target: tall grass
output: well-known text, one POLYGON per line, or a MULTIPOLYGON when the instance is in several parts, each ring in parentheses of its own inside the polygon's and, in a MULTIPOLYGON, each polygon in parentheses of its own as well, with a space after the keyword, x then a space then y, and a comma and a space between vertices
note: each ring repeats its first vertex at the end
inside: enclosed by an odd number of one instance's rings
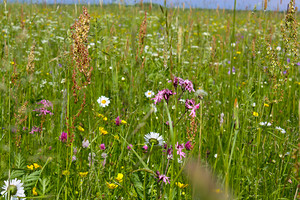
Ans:
POLYGON ((83 5, 11 4, 0 4, 1 33, 0 38, 1 71, 0 96, 1 119, 0 152, 0 187, 4 180, 17 178, 23 181, 26 198, 73 199, 275 199, 299 199, 299 147, 300 105, 299 101, 300 73, 298 26, 299 13, 292 10, 288 12, 184 9, 161 7, 154 4, 139 4, 134 6, 116 5, 85 5, 90 18, 83 31, 86 37, 78 36, 71 27, 83 12, 83 5), (153 100, 144 96, 147 89, 156 93, 167 88, 175 92, 168 102, 164 100, 156 105, 157 113, 153 108, 153 100), (175 88, 169 80, 173 81, 175 76, 191 80, 197 93, 182 92, 180 87, 175 88), (161 133, 167 147, 162 147, 152 144, 145 151, 145 135, 151 132, 161 133), (53 103, 52 115, 40 115, 36 110, 41 107, 37 103, 45 99, 53 103), (178 100, 194 99, 199 106, 195 118, 190 117, 184 102, 178 100), (175 146, 191 141, 192 150, 184 149, 185 156, 180 163, 175 146), (101 107, 97 101, 100 96, 108 97, 111 103, 106 107, 101 107), (170 178, 170 183, 159 181, 157 172, 170 178), (173 146, 172 159, 167 159, 167 149, 173 146), (125 121, 118 126, 115 120, 118 116, 125 121), (61 132, 67 132, 67 141, 62 141, 61 132), (84 147, 83 142, 89 140, 88 148, 84 147), (178 182, 189 185, 179 187, 178 182), (100 148, 100 144, 105 144, 105 150, 100 148), (38 167, 30 169, 34 162, 38 167), (31 134, 35 126, 37 131, 31 134))

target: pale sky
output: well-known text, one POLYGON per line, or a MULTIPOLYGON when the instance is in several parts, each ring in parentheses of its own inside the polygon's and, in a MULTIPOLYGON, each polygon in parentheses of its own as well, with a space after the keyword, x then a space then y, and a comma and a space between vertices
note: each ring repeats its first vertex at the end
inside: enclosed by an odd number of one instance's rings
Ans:
MULTIPOLYGON (((176 6, 178 5, 182 5, 182 3, 185 3, 185 7, 189 7, 190 4, 192 7, 207 8, 215 9, 219 5, 220 9, 232 9, 234 4, 234 0, 167 0, 168 5, 172 4, 176 6)), ((237 0, 237 9, 242 10, 246 9, 251 10, 253 9, 256 4, 257 9, 262 9, 264 0, 237 0)), ((277 6, 281 10, 286 10, 287 8, 287 4, 288 4, 290 0, 268 0, 268 10, 277 10, 277 6)), ((101 1, 104 3, 117 3, 123 0, 80 0, 80 2, 85 3, 83 2, 90 3, 98 3, 101 1)), ((31 1, 35 3, 37 2, 41 2, 54 3, 55 0, 18 0, 20 2, 29 2, 31 1)), ((78 0, 56 0, 57 3, 69 3, 67 4, 78 2, 78 0)), ((138 3, 141 1, 139 0, 124 0, 122 1, 128 4, 138 3)), ((152 4, 153 3, 157 3, 163 5, 164 1, 165 0, 152 0, 152 4)), ((151 0, 143 0, 143 2, 150 2, 151 0)), ((298 0, 296 0, 296 6, 299 6, 299 2, 297 3, 298 0)), ((17 0, 8 0, 12 2, 17 0)))

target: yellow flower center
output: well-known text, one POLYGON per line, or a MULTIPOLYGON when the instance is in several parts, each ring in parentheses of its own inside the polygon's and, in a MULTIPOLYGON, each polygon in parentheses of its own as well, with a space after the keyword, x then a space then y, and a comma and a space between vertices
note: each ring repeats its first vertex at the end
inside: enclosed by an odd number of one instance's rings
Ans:
POLYGON ((101 103, 104 104, 106 103, 106 100, 102 100, 101 103))

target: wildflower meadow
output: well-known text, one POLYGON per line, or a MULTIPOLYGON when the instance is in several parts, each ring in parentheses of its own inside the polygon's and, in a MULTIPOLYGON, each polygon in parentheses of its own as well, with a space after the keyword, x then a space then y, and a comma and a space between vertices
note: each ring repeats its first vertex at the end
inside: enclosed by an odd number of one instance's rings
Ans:
MULTIPOLYGON (((5 0, 0 5, 0 63, 0 104, 1 115, 0 124, 0 199, 127 199, 151 200, 155 199, 210 200, 252 199, 259 200, 295 200, 300 198, 300 99, 299 14, 293 0, 288 5, 284 5, 285 11, 244 10, 206 9, 192 8, 187 4, 171 6, 139 2, 130 6, 122 2, 111 4, 87 4, 78 2, 74 4, 20 3, 9 3, 5 0)), ((265 0, 264 5, 266 10, 269 2, 265 0)))

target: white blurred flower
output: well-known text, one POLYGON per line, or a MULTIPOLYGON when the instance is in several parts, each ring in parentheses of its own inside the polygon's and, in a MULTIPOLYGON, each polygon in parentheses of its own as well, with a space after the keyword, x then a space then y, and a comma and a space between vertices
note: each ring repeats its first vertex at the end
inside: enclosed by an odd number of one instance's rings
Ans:
POLYGON ((4 186, 2 187, 3 191, 1 192, 1 196, 4 196, 6 200, 7 198, 8 200, 8 192, 10 192, 11 198, 11 200, 17 200, 21 198, 21 197, 25 197, 25 193, 24 189, 23 184, 21 181, 16 178, 12 180, 3 181, 5 182, 4 186))
POLYGON ((146 93, 145 91, 145 95, 147 98, 151 98, 154 94, 154 92, 150 90, 149 89, 146 93))
POLYGON ((98 98, 97 102, 99 103, 100 107, 104 107, 108 106, 110 102, 109 98, 105 97, 106 96, 102 96, 98 98))
POLYGON ((162 146, 164 142, 163 138, 159 133, 151 132, 150 133, 144 136, 145 142, 150 145, 157 145, 162 146))

